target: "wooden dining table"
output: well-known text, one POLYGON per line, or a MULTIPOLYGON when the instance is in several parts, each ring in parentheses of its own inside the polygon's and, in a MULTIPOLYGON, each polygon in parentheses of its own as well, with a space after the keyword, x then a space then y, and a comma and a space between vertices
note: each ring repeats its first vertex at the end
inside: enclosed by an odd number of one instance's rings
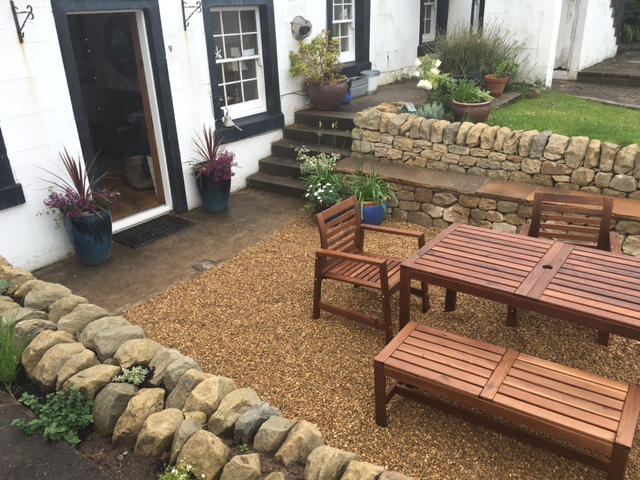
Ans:
MULTIPOLYGON (((400 309, 400 329, 410 321, 410 307, 409 288, 413 279, 446 288, 445 311, 453 311, 456 307, 457 291, 502 303, 515 308, 529 310, 599 330, 598 343, 607 345, 611 333, 640 341, 640 258, 552 240, 502 232, 464 224, 452 224, 401 264, 400 309)), ((510 307, 507 323, 512 326, 517 325, 515 309, 510 307)))

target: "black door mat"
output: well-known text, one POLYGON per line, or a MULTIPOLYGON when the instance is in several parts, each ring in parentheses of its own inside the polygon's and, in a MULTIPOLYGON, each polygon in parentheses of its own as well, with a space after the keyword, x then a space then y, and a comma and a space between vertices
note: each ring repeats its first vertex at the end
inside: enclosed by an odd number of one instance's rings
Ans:
POLYGON ((137 248, 148 243, 180 230, 193 224, 194 223, 172 215, 164 215, 117 233, 113 235, 113 241, 133 248, 137 248))

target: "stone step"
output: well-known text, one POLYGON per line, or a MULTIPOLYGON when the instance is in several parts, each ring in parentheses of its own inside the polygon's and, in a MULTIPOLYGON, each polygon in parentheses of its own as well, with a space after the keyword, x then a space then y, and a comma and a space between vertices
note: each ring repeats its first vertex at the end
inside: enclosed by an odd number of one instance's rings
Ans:
POLYGON ((320 152, 323 152, 329 154, 334 153, 344 157, 351 155, 351 150, 349 149, 335 148, 328 145, 307 144, 302 142, 287 139, 283 139, 272 143, 272 154, 276 156, 295 159, 297 156, 296 148, 305 148, 309 150, 309 155, 314 155, 320 152))
POLYGON ((255 189, 297 198, 303 198, 306 192, 306 190, 301 180, 299 179, 259 172, 252 175, 247 178, 247 185, 251 188, 255 189))
POLYGON ((300 170, 300 165, 303 163, 293 158, 287 158, 275 156, 270 156, 259 161, 259 171, 268 174, 299 179, 301 175, 300 170))
POLYGON ((307 125, 316 128, 321 128, 325 130, 330 130, 333 128, 340 130, 352 130, 354 127, 353 120, 355 113, 351 112, 328 111, 328 112, 311 109, 296 111, 295 114, 295 123, 307 125), (331 126, 335 124, 335 128, 331 126))
POLYGON ((626 75, 597 72, 588 72, 584 71, 578 73, 577 78, 578 82, 611 86, 636 87, 639 85, 640 80, 640 76, 626 75))
POLYGON ((344 130, 328 128, 324 126, 320 128, 313 126, 297 124, 293 124, 284 128, 283 133, 285 139, 298 141, 310 145, 326 145, 338 148, 351 149, 352 141, 352 130, 344 130))

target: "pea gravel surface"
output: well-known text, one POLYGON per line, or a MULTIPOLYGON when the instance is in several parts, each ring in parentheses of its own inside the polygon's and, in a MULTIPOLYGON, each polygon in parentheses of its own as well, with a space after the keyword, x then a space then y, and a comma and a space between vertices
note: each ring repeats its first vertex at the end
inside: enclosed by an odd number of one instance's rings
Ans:
MULTIPOLYGON (((377 427, 374 417, 373 358, 384 346, 384 332, 322 311, 320 319, 312 319, 313 267, 315 249, 320 245, 316 220, 304 217, 292 225, 200 275, 125 312, 127 319, 144 328, 146 336, 195 359, 206 372, 231 378, 240 387, 250 387, 286 417, 307 420, 317 425, 328 445, 356 453, 358 458, 418 479, 605 479, 605 473, 398 396, 388 406, 389 428, 377 427)), ((444 313, 444 290, 430 286, 431 310, 422 315, 418 298, 412 298, 411 319, 441 329, 626 382, 639 384, 640 343, 613 335, 608 348, 596 344, 596 331, 522 310, 518 312, 520 327, 506 327, 506 305, 459 294, 457 311, 444 313)), ((323 294, 328 301, 377 316, 381 315, 378 292, 325 281, 323 294)), ((416 239, 367 233, 365 249, 407 258, 417 249, 416 239)), ((640 479, 640 462, 637 445, 632 451, 626 479, 640 479)), ((387 219, 383 225, 424 231, 429 239, 439 230, 387 219)), ((393 297, 394 327, 397 331, 398 293, 393 297)))

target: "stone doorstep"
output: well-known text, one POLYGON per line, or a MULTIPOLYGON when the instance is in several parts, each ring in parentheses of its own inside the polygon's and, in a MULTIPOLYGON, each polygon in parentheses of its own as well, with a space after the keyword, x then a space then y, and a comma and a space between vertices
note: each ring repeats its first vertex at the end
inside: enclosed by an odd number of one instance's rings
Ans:
MULTIPOLYGON (((535 191, 551 192, 558 192, 558 189, 521 183, 492 180, 486 177, 434 170, 395 163, 382 162, 369 155, 362 159, 351 157, 344 158, 337 163, 336 170, 340 173, 354 173, 361 170, 368 174, 372 168, 383 177, 392 182, 406 185, 443 190, 462 194, 513 202, 532 206, 535 191)), ((618 219, 633 220, 640 221, 640 200, 625 198, 614 198, 613 218, 618 219)), ((591 193, 563 189, 561 194, 578 195, 595 195, 591 193)))

